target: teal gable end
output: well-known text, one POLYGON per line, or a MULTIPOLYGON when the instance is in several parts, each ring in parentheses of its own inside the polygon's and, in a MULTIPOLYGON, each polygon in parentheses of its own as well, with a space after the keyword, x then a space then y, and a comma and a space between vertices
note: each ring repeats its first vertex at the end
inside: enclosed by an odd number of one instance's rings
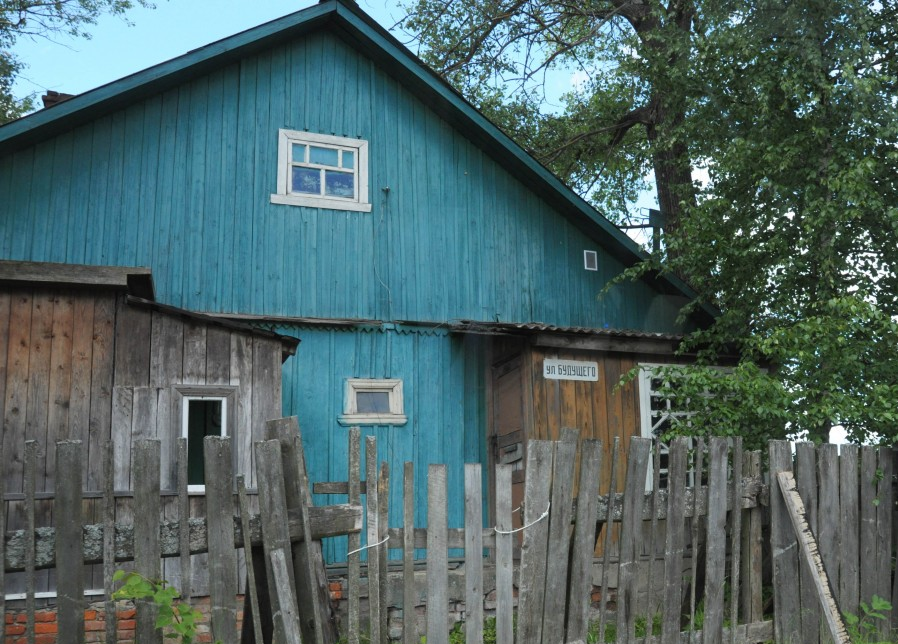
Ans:
MULTIPOLYGON (((603 290, 620 272, 644 258, 642 250, 499 131, 356 7, 332 0, 204 48, 0 127, 0 259, 151 268, 158 302, 216 315, 237 317, 303 339, 299 352, 284 364, 282 401, 285 415, 299 415, 313 481, 345 481, 347 429, 341 423, 347 378, 396 379, 403 381, 405 425, 362 427, 365 435, 377 435, 379 456, 392 470, 391 512, 399 510, 402 464, 411 460, 422 483, 428 462, 448 463, 450 489, 460 489, 464 462, 492 463, 508 400, 515 424, 506 436, 551 438, 560 425, 581 427, 585 437, 638 434, 636 397, 613 387, 623 372, 639 363, 672 360, 670 349, 654 350, 710 318, 706 310, 681 323, 677 315, 692 293, 673 277, 652 277, 603 290), (276 203, 280 129, 367 141, 370 213, 276 203), (539 377, 542 359, 595 360, 604 380, 575 390, 582 399, 601 387, 601 402, 580 407, 558 380, 546 386, 539 377), (598 253, 597 271, 584 269, 584 250, 598 253)), ((462 499, 450 501, 450 524, 461 524, 462 499)), ((329 544, 329 559, 342 559, 346 546, 329 544)), ((417 507, 426 509, 423 483, 417 507)))

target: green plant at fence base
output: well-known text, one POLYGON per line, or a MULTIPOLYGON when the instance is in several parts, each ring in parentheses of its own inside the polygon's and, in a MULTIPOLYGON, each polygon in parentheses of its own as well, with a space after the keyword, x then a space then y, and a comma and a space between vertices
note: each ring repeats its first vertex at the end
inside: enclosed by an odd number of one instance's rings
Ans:
POLYGON ((844 617, 847 631, 853 644, 892 644, 895 639, 881 639, 881 627, 888 618, 884 613, 892 609, 891 603, 883 598, 874 595, 869 605, 865 602, 860 602, 861 616, 845 612, 844 617))
POLYGON ((157 612, 155 628, 164 630, 166 638, 179 640, 181 644, 193 644, 197 633, 197 626, 202 614, 187 603, 179 600, 181 594, 165 580, 153 580, 132 571, 119 570, 114 573, 113 580, 123 582, 122 586, 112 594, 112 600, 148 600, 156 606, 157 612))

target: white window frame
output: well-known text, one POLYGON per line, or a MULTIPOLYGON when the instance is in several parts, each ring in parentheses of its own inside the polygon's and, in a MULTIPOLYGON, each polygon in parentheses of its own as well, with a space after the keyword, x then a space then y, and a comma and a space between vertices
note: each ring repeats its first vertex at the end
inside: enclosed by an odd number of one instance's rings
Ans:
MULTIPOLYGON (((641 437, 656 440, 662 455, 669 453, 669 445, 657 439, 654 432, 657 427, 671 416, 687 417, 692 414, 688 412, 678 412, 668 408, 667 414, 660 414, 657 419, 653 418, 652 404, 653 392, 652 381, 655 376, 655 370, 659 368, 680 366, 676 364, 648 363, 639 363, 639 381, 640 431, 641 437)), ((647 474, 646 487, 647 492, 652 491, 654 486, 654 451, 647 474)), ((692 486, 694 482, 694 473, 690 467, 687 486, 692 486)), ((662 473, 666 472, 666 468, 662 468, 662 473)))
POLYGON ((270 195, 271 203, 278 204, 363 212, 370 212, 372 208, 369 199, 368 170, 368 142, 364 140, 285 129, 280 129, 278 144, 277 193, 270 195), (354 198, 344 198, 332 196, 319 196, 302 193, 294 193, 290 191, 291 166, 296 165, 307 167, 318 167, 313 164, 303 163, 295 163, 291 161, 291 151, 293 143, 326 147, 341 150, 352 150, 355 154, 355 185, 356 193, 354 198))
POLYGON ((345 381, 344 413, 338 417, 338 422, 343 426, 356 425, 403 425, 407 423, 407 417, 404 413, 403 386, 401 379, 376 379, 350 378, 345 381), (380 392, 389 394, 389 413, 360 413, 357 408, 357 392, 380 392))
MULTIPOLYGON (((175 410, 177 422, 176 426, 180 428, 178 434, 180 438, 188 438, 189 402, 193 400, 221 401, 222 407, 222 421, 221 436, 230 436, 235 428, 237 403, 236 396, 238 388, 234 386, 193 386, 175 385, 173 389, 175 396, 175 410)), ((188 494, 205 494, 205 485, 188 485, 188 494)), ((236 449, 232 449, 232 453, 236 458, 236 449)))
POLYGON ((583 250, 584 258, 584 270, 591 271, 598 271, 598 255, 597 251, 591 250, 583 250))

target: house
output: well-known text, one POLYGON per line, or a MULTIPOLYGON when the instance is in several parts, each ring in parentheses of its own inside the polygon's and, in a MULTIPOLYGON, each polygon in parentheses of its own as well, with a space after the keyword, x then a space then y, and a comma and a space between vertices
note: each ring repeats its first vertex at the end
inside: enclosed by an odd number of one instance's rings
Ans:
MULTIPOLYGON (((25 442, 38 442, 34 486, 37 495, 36 526, 51 525, 52 499, 56 479, 55 450, 57 441, 78 440, 83 444, 84 488, 98 492, 105 488, 104 453, 111 440, 114 456, 113 482, 119 519, 133 514, 131 446, 137 439, 158 439, 162 446, 160 470, 166 515, 177 516, 177 438, 187 438, 187 474, 192 505, 203 503, 204 477, 201 441, 205 435, 233 435, 233 428, 246 428, 233 443, 234 466, 251 483, 255 476, 251 456, 251 442, 264 439, 264 421, 280 415, 281 364, 295 353, 299 340, 230 320, 215 318, 156 303, 152 276, 147 268, 89 266, 2 260, 0 264, 0 411, 3 420, 2 473, 8 507, 7 529, 24 528, 24 493, 26 489, 25 442)), ((102 496, 95 494, 84 500, 86 517, 102 517, 102 496)), ((24 589, 20 574, 6 577, 6 591, 13 596, 24 589)), ((54 585, 45 574, 37 592, 52 592, 54 585)), ((91 587, 102 587, 102 570, 97 570, 91 587)), ((198 565, 200 589, 205 578, 203 565, 198 565)), ((178 566, 170 566, 169 579, 179 573, 178 566)))
MULTIPOLYGON (((17 261, 150 267, 160 302, 302 338, 302 351, 283 365, 282 412, 300 417, 312 481, 347 479, 347 427, 357 425, 377 437, 381 457, 395 473, 412 460, 418 482, 425 480, 427 463, 448 463, 450 489, 461 489, 463 462, 522 462, 524 437, 554 437, 562 425, 605 440, 648 432, 647 382, 617 386, 620 376, 638 364, 671 362, 679 336, 711 319, 709 311, 699 311, 683 324, 676 317, 692 293, 673 276, 653 276, 620 285, 598 298, 610 280, 645 257, 639 247, 501 132, 351 1, 329 0, 75 97, 0 128, 0 257, 17 261)), ((450 501, 449 522, 460 526, 463 510, 460 494, 450 501)), ((400 485, 392 486, 391 508, 399 508, 400 485)), ((420 485, 416 507, 425 508, 426 486, 420 485)), ((343 556, 336 546, 327 555, 333 560, 343 556)))

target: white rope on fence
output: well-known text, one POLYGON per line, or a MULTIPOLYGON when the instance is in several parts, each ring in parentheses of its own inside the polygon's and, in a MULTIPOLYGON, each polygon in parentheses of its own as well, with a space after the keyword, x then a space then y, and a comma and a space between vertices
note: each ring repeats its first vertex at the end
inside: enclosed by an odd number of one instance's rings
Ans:
POLYGON ((498 534, 502 534, 507 535, 516 533, 527 529, 546 519, 549 515, 551 504, 550 502, 542 515, 530 523, 523 526, 519 528, 507 531, 501 530, 497 527, 494 527, 494 531, 498 534))
POLYGON ((367 549, 375 548, 385 543, 390 539, 388 534, 384 539, 376 543, 367 545, 360 548, 358 548, 347 553, 347 557, 351 555, 359 553, 367 549))

